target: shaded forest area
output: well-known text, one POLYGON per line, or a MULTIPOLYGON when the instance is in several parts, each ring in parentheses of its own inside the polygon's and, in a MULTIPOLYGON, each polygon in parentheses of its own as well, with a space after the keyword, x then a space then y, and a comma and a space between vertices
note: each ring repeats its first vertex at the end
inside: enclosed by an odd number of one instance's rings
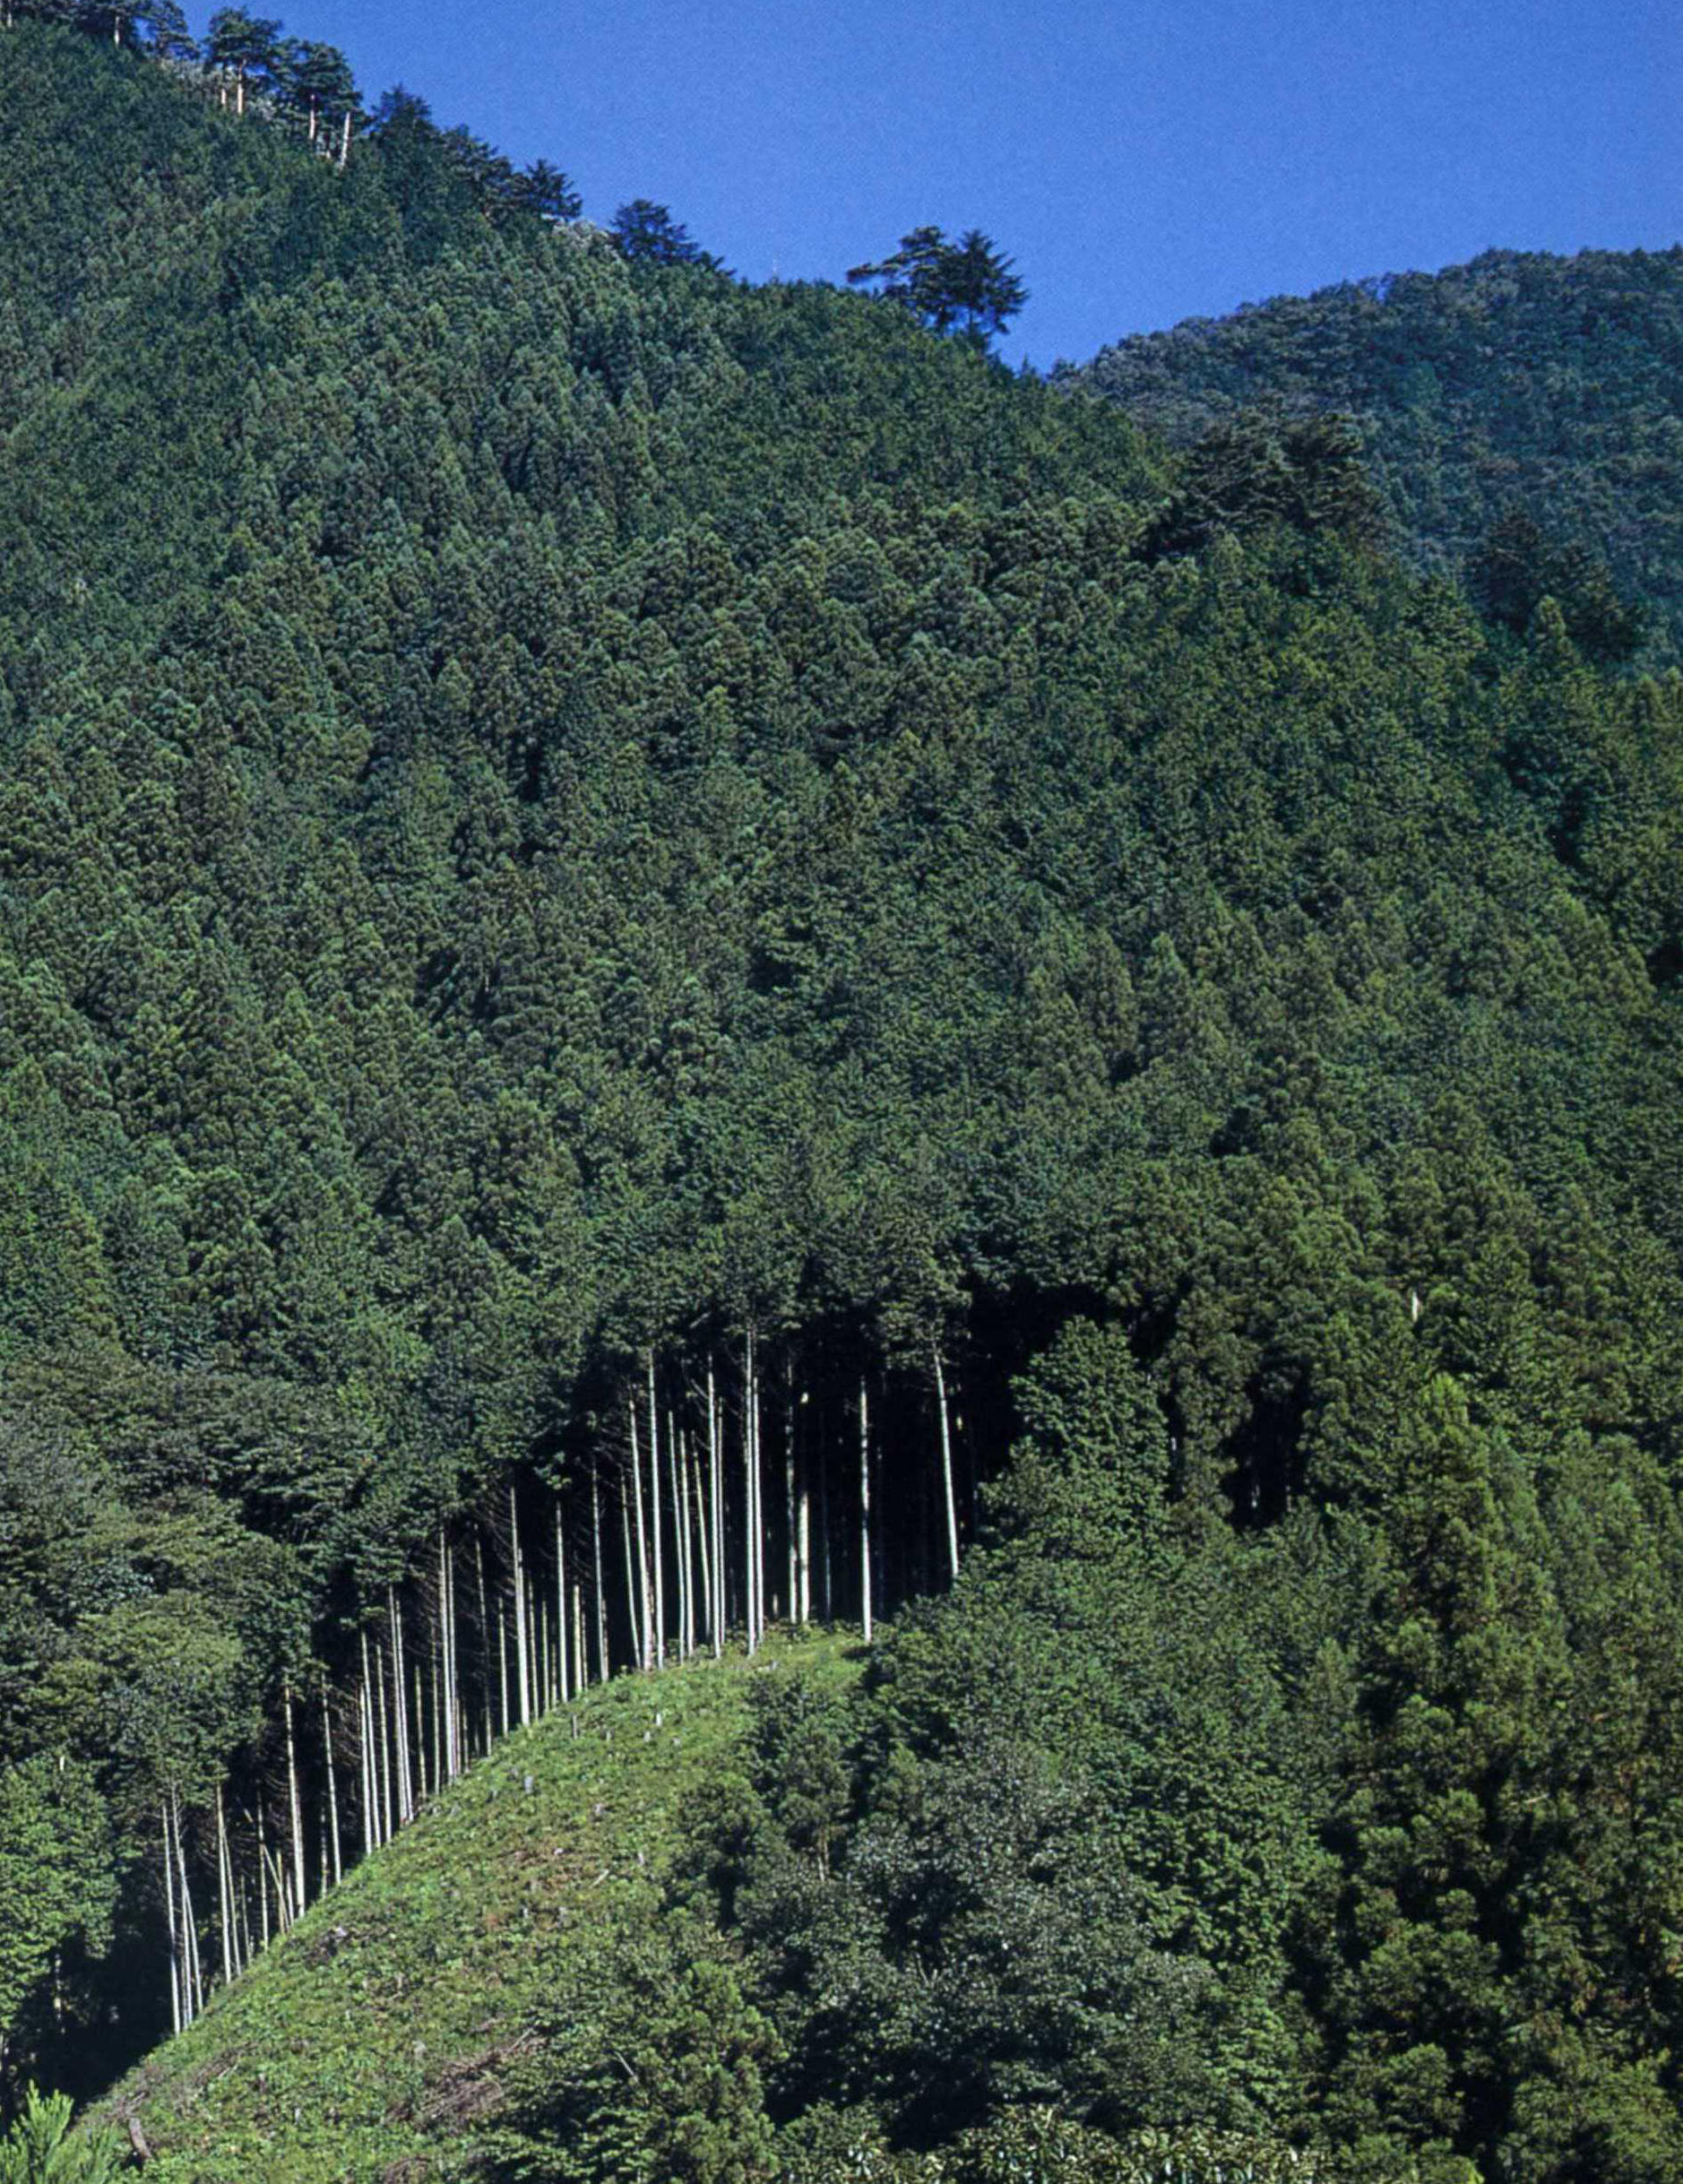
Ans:
POLYGON ((626 261, 591 231, 486 208, 423 116, 332 162, 93 42, 25 22, 0 35, 0 1895, 4 2069, 91 2091, 196 2003, 227 1958, 510 1719, 598 1673, 670 1644, 807 1610, 859 1617, 868 1567, 898 1624, 858 1697, 790 1702, 720 1789, 642 1967, 547 2028, 494 2154, 510 2176, 608 2176, 669 2157, 591 2092, 642 1992, 680 2059, 698 2021, 764 2042, 698 2175, 768 2174, 800 2140, 816 2162, 928 2160, 975 2122, 1057 2111, 1088 2175, 1143 2125, 1319 2145, 1351 2178, 1558 2184, 1676 2175, 1682 1536, 1678 1527, 1683 687, 1606 673, 1544 599, 1520 632, 1386 555, 1359 459, 1340 431, 1265 433, 1215 480, 1100 401, 1015 379, 882 300, 626 261))
POLYGON ((1584 251, 1570 258, 1492 249, 1462 267, 1355 281, 1121 341, 1085 365, 1058 367, 1057 384, 1090 387, 1121 403, 1142 425, 1181 446, 1259 408, 1294 416, 1343 412, 1358 422, 1398 546, 1424 570, 1476 575, 1503 523, 1524 517, 1540 533, 1530 550, 1545 591, 1616 637, 1616 651, 1644 642, 1647 664, 1667 666, 1683 657, 1683 246, 1656 253, 1584 251), (1644 607, 1644 625, 1627 631, 1618 607, 1644 607))

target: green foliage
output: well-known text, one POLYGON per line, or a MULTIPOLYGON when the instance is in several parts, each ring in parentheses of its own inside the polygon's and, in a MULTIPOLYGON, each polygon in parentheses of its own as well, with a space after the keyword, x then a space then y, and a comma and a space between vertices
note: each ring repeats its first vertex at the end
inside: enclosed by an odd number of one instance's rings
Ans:
MULTIPOLYGON (((81 1763, 39 1754, 14 1766, 0 1767, 0 1902, 7 1906, 0 1934, 0 2071, 13 2075, 30 2057, 31 2039, 40 2037, 55 2000, 62 2009, 67 1991, 74 2003, 76 1970, 108 1948, 117 1886, 112 1845, 93 1770, 81 1763)), ((25 2121, 37 2111, 26 2106, 25 2121)))
POLYGON ((937 334, 954 333, 984 352, 1028 301, 1028 290, 1013 269, 1014 263, 978 229, 953 239, 937 227, 923 226, 903 236, 897 250, 879 263, 858 265, 846 275, 850 285, 876 284, 875 293, 901 305, 937 334))
POLYGON ((703 252, 690 236, 686 226, 675 220, 668 207, 641 197, 618 207, 608 229, 616 247, 629 262, 667 266, 703 263, 718 270, 718 261, 703 252))
POLYGON ((1424 569, 1472 572, 1506 621, 1545 591, 1576 595, 1575 637, 1610 659, 1624 659, 1646 635, 1649 658, 1673 661, 1683 645, 1677 538, 1683 488, 1675 428, 1675 357, 1683 298, 1683 251, 1583 252, 1570 258, 1490 250, 1463 267, 1338 284, 1305 298, 1284 298, 1118 343, 1083 367, 1060 366, 1059 383, 1092 387, 1183 446, 1256 408, 1274 403, 1291 417, 1348 413, 1360 429, 1394 535, 1424 569), (1515 525, 1546 527, 1549 543, 1506 568, 1515 525))
MULTIPOLYGON (((1203 446, 1177 462, 1108 407, 1034 385, 857 296, 634 263, 474 136, 391 94, 345 164, 129 55, 30 21, 0 37, 7 216, 0 240, 0 1757, 30 1907, 7 1997, 34 2044, 42 1964, 61 1954, 68 2068, 117 1873, 119 2038, 145 2036, 160 1925, 145 1866, 160 1793, 194 1811, 227 1773, 261 1780, 275 1690, 346 1644, 437 1530, 528 1467, 574 1492, 651 1349, 675 1381, 757 1339, 768 1402, 851 1469, 860 1376, 873 1403, 878 1550, 919 1589, 941 1360, 971 1548, 958 1585, 882 1645, 857 1704, 771 1680, 687 1765, 629 1696, 638 1751, 529 1801, 501 1759, 351 1884, 331 1916, 188 2033, 155 2104, 177 2174, 334 2174, 430 2154, 462 2086, 438 2071, 532 2038, 529 2160, 747 2174, 850 2145, 883 2174, 1038 2155, 1097 2169, 1144 2128, 1316 2145, 1368 2173, 1624 2184, 1678 2171, 1679 1556, 1683 698, 1674 679, 1612 681, 1606 589, 1568 556, 1509 630, 1378 551, 1352 432, 1296 402, 1251 421, 1269 353, 1174 414, 1203 446), (622 1976, 562 2023, 539 1990, 580 1990, 544 1954, 562 1912, 622 1976), (657 1938, 682 1803, 689 1833, 669 1897, 710 1929, 681 1962, 657 1938), (218 2077, 224 2033, 262 2046, 263 2080, 218 2077), (639 2059, 622 2113, 603 2028, 639 2059), (634 1776, 647 1843, 601 1786, 634 1776)), ((1497 260, 1466 276, 1443 357, 1468 376, 1444 412, 1399 351, 1394 403, 1346 393, 1401 530, 1446 568, 1489 529, 1491 467, 1537 462, 1543 395, 1482 360, 1497 293, 1551 356, 1566 275, 1497 260), (1417 446, 1488 410, 1492 374, 1516 407, 1473 471, 1404 470, 1374 418, 1403 407, 1417 446)), ((1580 265, 1587 294, 1636 296, 1588 331, 1645 462, 1670 259, 1580 265)), ((1447 289, 1403 285, 1333 315, 1414 343, 1447 289)), ((1650 591, 1659 502, 1644 471, 1613 574, 1650 591)), ((853 1504, 837 1487, 833 1570, 850 1566, 853 1504)))
POLYGON ((41 2096, 32 2085, 25 2093, 21 2113, 0 2145, 0 2184, 112 2184, 125 2165, 126 2151, 114 2132, 101 2128, 85 2131, 73 2139, 68 2137, 73 2111, 71 2102, 63 2095, 41 2096))
MULTIPOLYGON (((455 2170, 494 2160, 510 2175, 730 2176, 733 2162, 770 2176, 760 2086, 777 2044, 719 1938, 658 1918, 669 1875, 686 1847, 691 1819, 753 1729, 750 1691, 764 1669, 733 1651, 722 1663, 669 1670, 658 1682, 623 1678, 586 1693, 568 1717, 557 1715, 503 1745, 346 1880, 177 2041, 162 2048, 101 2106, 100 2116, 135 2114, 153 2151, 148 2171, 164 2184, 240 2184, 259 2176, 284 2184, 380 2173, 406 2162, 455 2170)), ((847 1688, 859 1673, 839 1640, 773 1643, 818 1694, 847 1688)))
POLYGON ((616 2184, 753 2184, 772 2177, 773 2134, 764 2109, 761 2065, 772 2050, 770 2028, 744 2000, 733 1971, 699 1932, 668 1920, 617 1956, 583 1966, 535 2029, 540 2054, 519 2067, 509 2085, 510 2120, 488 2137, 482 2156, 489 2174, 514 2184, 583 2184, 583 2180, 614 2180, 616 2184))
POLYGON ((1326 531, 1355 545, 1375 545, 1381 536, 1380 504, 1366 471, 1359 436, 1350 419, 1333 415, 1295 419, 1250 415, 1214 426, 1191 449, 1177 489, 1146 531, 1139 549, 1147 560, 1204 550, 1217 538, 1279 525, 1308 536, 1326 531))

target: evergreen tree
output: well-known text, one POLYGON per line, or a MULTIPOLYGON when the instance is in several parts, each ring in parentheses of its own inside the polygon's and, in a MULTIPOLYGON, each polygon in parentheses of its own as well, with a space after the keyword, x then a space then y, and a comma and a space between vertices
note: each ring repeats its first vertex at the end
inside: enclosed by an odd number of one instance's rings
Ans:
POLYGON ((936 333, 957 332, 970 343, 985 350, 1028 301, 1028 291, 1014 270, 1014 261, 1000 253, 988 237, 974 229, 952 240, 937 227, 925 225, 904 235, 897 250, 881 262, 850 268, 846 278, 854 285, 877 284, 876 292, 903 306, 936 333))
POLYGON ((632 262, 660 265, 703 264, 717 270, 718 261, 702 249, 684 224, 676 220, 668 207, 641 197, 617 207, 608 230, 619 253, 632 262))

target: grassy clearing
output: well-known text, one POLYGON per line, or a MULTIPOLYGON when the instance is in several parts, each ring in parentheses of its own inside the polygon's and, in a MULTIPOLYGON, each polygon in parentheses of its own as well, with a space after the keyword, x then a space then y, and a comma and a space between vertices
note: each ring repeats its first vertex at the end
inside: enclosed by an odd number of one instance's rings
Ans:
POLYGON ((561 1949, 600 1955, 620 1929, 651 1916, 694 1793, 729 1757, 745 1727, 749 1681, 767 1665, 790 1665, 830 1683, 856 1675, 861 1649, 839 1636, 778 1639, 752 1664, 740 1653, 595 1689, 567 1714, 510 1737, 384 1849, 362 1865, 180 2037, 165 2045, 116 2091, 100 2113, 136 2115, 155 2154, 145 2172, 159 2184, 417 2184, 457 2174, 460 2133, 497 2101, 497 2068, 522 2031, 561 1949))

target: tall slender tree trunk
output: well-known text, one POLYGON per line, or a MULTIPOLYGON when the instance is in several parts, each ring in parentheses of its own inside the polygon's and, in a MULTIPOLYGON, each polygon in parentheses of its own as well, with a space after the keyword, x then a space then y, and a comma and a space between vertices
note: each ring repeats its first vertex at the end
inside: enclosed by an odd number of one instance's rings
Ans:
POLYGON ((494 1735, 493 1694, 491 1677, 491 1628, 488 1616, 482 1538, 476 1524, 474 1535, 475 1563, 480 1640, 480 1678, 483 1716, 483 1750, 488 1753, 494 1735))
POLYGON ((452 1781, 462 1774, 470 1760, 467 1723, 462 1688, 462 1652, 460 1635, 453 1541, 446 1538, 445 1585, 448 1615, 446 1635, 447 1717, 447 1775, 452 1781))
MULTIPOLYGON (((569 1623, 565 1537, 560 1498, 557 1494, 554 1511, 557 1601, 557 1638, 559 1699, 562 1705, 568 1705, 574 1685, 569 1677, 568 1650, 569 1623)), ((575 1648, 574 1658, 574 1670, 576 1677, 578 1664, 575 1648)))
POLYGON ((225 1985, 231 1985, 236 1974, 237 1939, 233 1929, 231 1865, 226 1824, 222 1787, 219 1782, 215 1793, 218 1872, 219 1923, 225 1985))
POLYGON ((320 1674, 320 1696, 328 1807, 328 1836, 331 1878, 336 1886, 342 1878, 340 1817, 331 1707, 324 1668, 320 1674))
POLYGON ((301 1909, 306 1898, 304 1835, 295 1741, 292 1696, 289 1682, 283 1683, 283 1711, 288 1776, 289 1810, 293 1869, 297 1897, 301 1909))
POLYGON ((758 1471, 758 1400, 754 1334, 751 1327, 746 1337, 743 1435, 745 1473, 745 1542, 747 1649, 751 1657, 757 1651, 760 1564, 758 1471))
POLYGON ((444 1528, 441 1525, 438 1537, 438 1650, 443 1659, 442 1696, 444 1716, 442 1739, 446 1780, 453 1774, 456 1741, 453 1712, 455 1701, 455 1679, 451 1671, 452 1634, 451 1628, 453 1584, 448 1543, 444 1528))
POLYGON ((665 1663, 666 1632, 660 1472, 654 1357, 652 1348, 647 1355, 647 1386, 649 1414, 651 1499, 654 1611, 652 1662, 657 1669, 665 1663))
POLYGON ((379 1804, 383 1817, 383 1841, 390 1842, 395 1832, 395 1817, 389 1744, 389 1727, 386 1697, 386 1662, 384 1646, 377 1641, 375 1651, 379 1792, 379 1804))
POLYGON ((819 1445, 823 1450, 818 1467, 818 1530, 821 1546, 820 1565, 820 1611, 824 1621, 827 1626, 834 1620, 832 1552, 832 1523, 833 1517, 830 1479, 829 1438, 827 1433, 819 1445))
POLYGON ((674 1566, 678 1595, 676 1641, 679 1661, 686 1659, 691 1649, 689 1640, 690 1604, 689 1506, 680 1433, 672 1414, 669 1411, 667 1440, 669 1483, 674 1533, 674 1566))
POLYGON ((669 1422, 669 1444, 676 1452, 677 1481, 675 1487, 675 1506, 681 1504, 681 1541, 679 1564, 683 1658, 687 1659, 695 1650, 695 1564, 692 1522, 700 1510, 692 1508, 691 1472, 684 1429, 674 1430, 669 1422))
POLYGON ((396 1749, 396 1785, 399 1824, 407 1824, 414 1816, 414 1800, 410 1765, 410 1731, 406 1686, 404 1642, 401 1615, 394 1586, 388 1584, 386 1593, 388 1636, 392 1657, 393 1702, 396 1749))
POLYGON ((184 2017, 190 2024, 203 2007, 203 1987, 196 1933, 180 1820, 178 1791, 172 1786, 169 1795, 169 1823, 174 1847, 179 1897, 182 1944, 184 2017))
POLYGON ((183 2002, 182 1957, 176 1904, 173 1852, 167 1798, 160 1798, 160 1810, 164 1854, 164 1866, 173 2033, 178 2034, 184 2028, 183 2002))
POLYGON ((374 1756, 374 1721, 367 1642, 366 1629, 359 1633, 361 1674, 358 1687, 360 1790, 365 1857, 371 1854, 379 1843, 378 1818, 375 1795, 377 1778, 374 1756))
POLYGON ((695 1566, 698 1576, 695 1601, 697 1621, 695 1642, 699 1648, 701 1632, 704 1628, 711 1643, 716 1627, 716 1612, 712 1561, 712 1522, 699 1448, 690 1451, 689 1490, 695 1508, 695 1566))
MULTIPOLYGON (((805 1626, 811 1621, 812 1564, 810 1464, 811 1437, 807 1438, 807 1446, 808 1460, 798 1466, 796 1496, 797 1554, 796 1558, 798 1593, 796 1613, 798 1625, 805 1626)), ((804 1394, 797 1411, 805 1404, 804 1394)))
POLYGON ((959 1570, 959 1543, 948 1401, 945 1370, 939 1345, 931 1346, 939 1416, 943 1482, 949 1570, 950 1578, 955 1582, 959 1570))
POLYGON ((784 1364, 784 1503, 783 1515, 786 1547, 786 1576, 785 1613, 790 1624, 798 1621, 798 1544, 796 1504, 796 1392, 794 1385, 792 1358, 786 1355, 784 1364))
POLYGON ((255 1826, 259 1886, 260 1935, 261 1947, 266 1951, 271 1938, 268 1887, 269 1879, 263 1807, 261 1793, 256 1801, 255 1826))
POLYGON ((507 1639, 505 1613, 500 1593, 496 1612, 496 1631, 501 1731, 506 1736, 511 1726, 510 1705, 507 1673, 507 1639))
POLYGON ((608 1660, 600 1508, 599 1452, 593 1450, 591 1464, 591 1499, 594 1597, 597 1654, 597 1681, 606 1683, 608 1672, 608 1660))
POLYGON ((574 1696, 582 1696, 586 1687, 586 1659, 585 1622, 582 1585, 575 1579, 573 1585, 574 1625, 574 1656, 575 1677, 574 1696))
POLYGON ((634 1658, 640 1670, 644 1663, 639 1590, 634 1575, 629 1502, 626 1482, 622 1475, 620 1499, 626 1586, 627 1616, 632 1633, 634 1658))
POLYGON ((515 1629, 517 1696, 521 1727, 530 1726, 533 1697, 529 1679, 529 1649, 530 1642, 524 1570, 518 1519, 517 1499, 514 1487, 511 1481, 509 1497, 515 1629))
MULTIPOLYGON (((427 1723, 421 1661, 418 1656, 410 1663, 410 1699, 415 1728, 415 1775, 418 1799, 424 1801, 428 1793, 427 1723)), ((435 1780, 430 1788, 436 1792, 437 1785, 435 1780)))
POLYGON ((707 1372, 707 1411, 712 1555, 714 1579, 712 1620, 712 1644, 715 1659, 722 1656, 727 1619, 722 1462, 713 1359, 710 1351, 707 1372))
POLYGON ((873 1593, 869 1416, 867 1385, 862 1375, 859 1388, 859 1447, 861 1616, 864 1641, 868 1644, 873 1639, 873 1593))
POLYGON ((639 1666, 646 1671, 654 1665, 654 1645, 652 1616, 651 1578, 645 1522, 642 1465, 635 1396, 628 1401, 634 1495, 639 1585, 638 1611, 640 1624, 639 1666))

